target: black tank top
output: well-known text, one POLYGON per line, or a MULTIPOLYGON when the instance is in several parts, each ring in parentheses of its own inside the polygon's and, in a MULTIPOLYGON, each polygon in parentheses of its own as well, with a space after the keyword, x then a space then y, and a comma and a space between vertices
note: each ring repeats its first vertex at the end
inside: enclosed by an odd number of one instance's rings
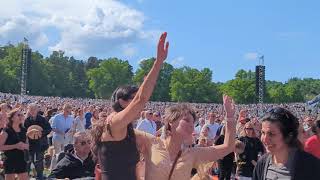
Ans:
MULTIPOLYGON (((5 145, 12 145, 16 144, 20 142, 26 142, 26 129, 21 126, 20 127, 20 132, 16 132, 12 127, 7 127, 3 129, 8 135, 6 141, 5 140, 5 145)), ((24 151, 22 150, 14 149, 12 150, 4 151, 4 154, 7 159, 20 159, 20 158, 24 159, 24 151)))
POLYGON ((132 124, 129 124, 127 128, 127 136, 123 140, 119 141, 115 141, 101 142, 98 146, 98 159, 100 164, 102 180, 136 180, 136 165, 139 160, 139 153, 137 149, 136 144, 135 136, 132 124))

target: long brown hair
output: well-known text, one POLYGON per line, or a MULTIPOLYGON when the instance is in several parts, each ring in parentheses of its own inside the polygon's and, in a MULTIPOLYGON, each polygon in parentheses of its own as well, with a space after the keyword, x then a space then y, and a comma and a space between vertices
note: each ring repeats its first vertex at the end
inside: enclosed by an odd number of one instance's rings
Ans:
POLYGON ((13 119, 14 115, 18 113, 19 111, 20 113, 20 109, 18 108, 16 108, 12 110, 8 113, 8 122, 7 126, 10 127, 12 127, 13 123, 13 119))

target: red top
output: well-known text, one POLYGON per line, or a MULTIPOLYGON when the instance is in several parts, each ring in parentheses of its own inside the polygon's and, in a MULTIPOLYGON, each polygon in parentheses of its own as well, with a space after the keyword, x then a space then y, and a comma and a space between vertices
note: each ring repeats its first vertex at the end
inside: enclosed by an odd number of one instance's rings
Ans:
POLYGON ((311 136, 308 140, 307 138, 307 141, 305 143, 305 151, 317 157, 318 158, 320 158, 320 140, 318 136, 316 135, 311 136))

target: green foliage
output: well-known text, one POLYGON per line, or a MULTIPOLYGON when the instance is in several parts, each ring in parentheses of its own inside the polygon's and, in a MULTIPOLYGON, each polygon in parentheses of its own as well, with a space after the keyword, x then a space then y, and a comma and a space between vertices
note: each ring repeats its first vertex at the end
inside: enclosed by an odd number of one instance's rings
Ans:
MULTIPOLYGON (((106 60, 102 60, 95 57, 89 57, 86 61, 78 60, 73 57, 66 57, 63 51, 53 51, 48 57, 44 57, 38 52, 32 52, 32 59, 30 72, 28 77, 27 88, 30 95, 72 97, 109 98, 114 89, 120 85, 135 83, 135 84, 140 85, 144 78, 151 69, 155 59, 151 58, 142 61, 134 76, 132 71, 132 67, 129 62, 115 58, 110 58, 106 60)), ((255 90, 255 72, 247 71, 241 69, 235 74, 235 78, 224 83, 216 83, 212 82, 212 71, 207 68, 200 70, 188 67, 176 69, 168 63, 164 63, 159 75, 151 100, 156 101, 202 102, 206 103, 217 102, 221 103, 222 99, 222 94, 225 93, 233 97, 237 103, 256 103, 255 90)), ((285 83, 273 81, 266 81, 266 103, 279 103, 302 102, 310 100, 320 93, 320 79, 304 78, 306 79, 292 78, 285 83)), ((21 59, 22 43, 15 46, 10 44, 0 47, 0 92, 20 93, 21 59)))
MULTIPOLYGON (((153 92, 151 99, 153 101, 169 101, 171 100, 170 95, 170 83, 173 70, 174 72, 174 67, 168 63, 164 63, 159 75, 156 86, 153 92)), ((140 85, 143 81, 144 77, 148 74, 152 67, 155 60, 155 58, 152 58, 141 61, 134 77, 133 80, 137 85, 140 85)))
POLYGON ((128 61, 124 61, 116 58, 111 58, 107 60, 100 63, 99 67, 97 68, 90 69, 87 73, 87 74, 89 81, 89 87, 94 93, 96 97, 101 98, 109 98, 114 90, 119 86, 128 84, 132 83, 132 79, 133 75, 132 68, 128 61))
POLYGON ((235 74, 235 79, 228 81, 224 84, 220 86, 220 91, 225 94, 229 95, 234 98, 234 100, 238 103, 242 103, 246 104, 251 103, 255 103, 256 99, 255 92, 255 75, 254 73, 250 71, 246 72, 245 70, 240 70, 235 74))
POLYGON ((217 90, 215 85, 211 82, 212 76, 212 72, 210 69, 206 68, 200 71, 189 67, 182 67, 184 68, 177 69, 173 72, 171 81, 170 85, 170 89, 172 101, 185 102, 204 102, 208 103, 217 101, 217 90))

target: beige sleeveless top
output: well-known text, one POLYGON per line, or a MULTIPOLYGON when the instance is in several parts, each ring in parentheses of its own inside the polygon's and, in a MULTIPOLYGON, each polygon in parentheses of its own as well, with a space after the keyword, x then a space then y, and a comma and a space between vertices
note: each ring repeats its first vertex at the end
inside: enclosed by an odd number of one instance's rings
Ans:
MULTIPOLYGON (((150 143, 151 147, 151 151, 145 155, 146 168, 145 173, 145 180, 168 180, 169 174, 174 160, 171 161, 170 158, 169 153, 165 147, 164 141, 159 138, 152 138, 150 143)), ((194 147, 192 148, 187 148, 183 150, 181 155, 177 162, 172 175, 171 180, 191 180, 191 172, 192 168, 196 168, 199 164, 206 163, 204 160, 198 161, 195 155, 200 148, 194 147)))

